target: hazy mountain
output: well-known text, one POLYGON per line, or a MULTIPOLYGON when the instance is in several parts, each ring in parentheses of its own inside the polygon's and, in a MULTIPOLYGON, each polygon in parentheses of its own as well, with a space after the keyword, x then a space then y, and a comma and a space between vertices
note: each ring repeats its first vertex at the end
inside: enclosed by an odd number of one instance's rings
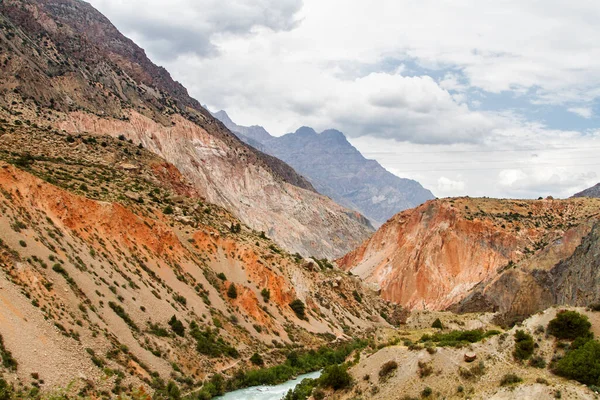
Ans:
POLYGON ((599 183, 594 186, 585 190, 582 191, 572 196, 575 197, 585 197, 600 198, 600 183, 599 183))
POLYGON ((259 149, 284 161, 290 165, 298 172, 306 177, 320 193, 329 196, 342 205, 354 208, 368 218, 376 225, 380 225, 398 212, 415 207, 434 198, 433 194, 416 181, 399 177, 389 172, 376 161, 367 159, 354 147, 350 144, 343 133, 336 130, 329 130, 319 133, 308 127, 303 127, 294 132, 278 137, 271 136, 264 128, 258 126, 246 127, 238 125, 232 121, 224 110, 212 114, 219 119, 232 131, 247 143, 256 147, 256 142, 260 143, 259 149))

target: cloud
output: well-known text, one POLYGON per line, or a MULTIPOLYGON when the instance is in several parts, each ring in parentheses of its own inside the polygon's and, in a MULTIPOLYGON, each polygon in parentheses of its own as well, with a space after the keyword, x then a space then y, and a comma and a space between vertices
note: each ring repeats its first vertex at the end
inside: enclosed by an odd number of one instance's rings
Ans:
POLYGON ((589 119, 593 116, 593 112, 591 108, 587 107, 574 107, 572 108, 568 108, 568 111, 577 115, 581 116, 582 118, 589 119))
POLYGON ((453 180, 448 178, 442 175, 438 180, 437 189, 437 193, 443 194, 450 193, 456 195, 456 193, 464 191, 466 186, 464 181, 458 180, 453 180))
POLYGON ((280 135, 308 124, 319 131, 331 128, 340 129, 360 149, 398 175, 416 179, 441 195, 460 195, 536 197, 548 193, 560 198, 594 184, 600 169, 594 162, 600 143, 593 110, 600 97, 600 3, 587 0, 522 2, 518 0, 463 2, 373 0, 369 2, 333 0, 240 0, 236 1, 204 0, 144 1, 92 0, 121 30, 141 45, 197 98, 211 109, 225 109, 239 125, 263 124, 272 134, 280 135))
POLYGON ((106 0, 91 0, 90 2, 108 17, 128 35, 134 38, 162 61, 174 58, 182 54, 191 53, 203 56, 217 56, 218 49, 214 42, 215 38, 224 35, 248 35, 261 26, 274 31, 285 31, 295 28, 298 23, 296 16, 303 4, 302 0, 242 0, 232 1, 210 0, 171 0, 166 2, 157 0, 130 0, 126 1, 106 0))

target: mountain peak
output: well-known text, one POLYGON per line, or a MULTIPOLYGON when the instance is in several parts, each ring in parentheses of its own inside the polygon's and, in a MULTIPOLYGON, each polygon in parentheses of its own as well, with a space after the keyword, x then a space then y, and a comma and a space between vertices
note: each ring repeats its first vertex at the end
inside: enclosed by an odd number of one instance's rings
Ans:
POLYGON ((304 136, 308 136, 317 135, 316 131, 313 128, 305 126, 303 126, 296 130, 295 134, 304 136))

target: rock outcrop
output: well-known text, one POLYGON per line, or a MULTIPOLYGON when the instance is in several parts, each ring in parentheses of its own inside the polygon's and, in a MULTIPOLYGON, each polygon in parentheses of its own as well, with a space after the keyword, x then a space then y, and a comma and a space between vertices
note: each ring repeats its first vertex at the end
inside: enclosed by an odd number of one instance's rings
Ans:
MULTIPOLYGON (((413 309, 444 309, 463 300, 463 307, 457 311, 503 311, 512 307, 523 307, 513 312, 525 313, 533 309, 528 305, 545 298, 544 289, 537 289, 535 284, 523 284, 533 279, 529 270, 551 270, 560 261, 570 257, 590 230, 600 211, 600 199, 544 200, 505 200, 461 198, 431 201, 415 209, 400 213, 381 227, 375 235, 358 248, 338 261, 341 267, 380 287, 383 298, 413 309), (521 296, 516 296, 516 287, 520 290, 521 296), (524 270, 514 269, 518 264, 524 270)), ((553 301, 549 297, 547 305, 553 301)))

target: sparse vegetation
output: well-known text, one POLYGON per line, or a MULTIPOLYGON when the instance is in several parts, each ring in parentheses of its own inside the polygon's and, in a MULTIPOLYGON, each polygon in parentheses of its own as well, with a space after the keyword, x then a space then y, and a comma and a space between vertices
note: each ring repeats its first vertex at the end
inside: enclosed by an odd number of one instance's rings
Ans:
POLYGON ((500 334, 500 332, 492 330, 485 332, 482 330, 474 330, 460 331, 456 330, 448 333, 438 333, 431 335, 426 334, 421 337, 420 341, 424 343, 429 342, 434 342, 437 346, 444 347, 462 347, 467 344, 479 342, 485 338, 500 334))
POLYGON ((501 381, 500 382, 500 386, 505 386, 514 385, 523 382, 523 379, 515 374, 510 373, 505 375, 504 375, 501 381))
POLYGON ((232 299, 236 299, 238 295, 237 292, 237 290, 235 284, 231 283, 227 291, 227 296, 232 299))

